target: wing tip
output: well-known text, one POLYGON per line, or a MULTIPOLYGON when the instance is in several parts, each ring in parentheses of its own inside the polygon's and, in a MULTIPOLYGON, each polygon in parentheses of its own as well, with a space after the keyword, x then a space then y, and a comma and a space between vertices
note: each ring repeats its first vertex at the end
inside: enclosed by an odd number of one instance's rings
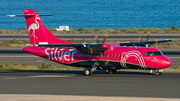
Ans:
POLYGON ((8 15, 6 16, 12 17, 16 17, 16 15, 8 15))

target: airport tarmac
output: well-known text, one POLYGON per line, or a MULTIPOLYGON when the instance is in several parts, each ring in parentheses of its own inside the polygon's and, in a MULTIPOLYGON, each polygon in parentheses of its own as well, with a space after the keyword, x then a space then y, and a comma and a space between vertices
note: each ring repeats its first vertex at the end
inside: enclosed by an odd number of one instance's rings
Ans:
MULTIPOLYGON (((82 100, 74 100, 69 98, 73 96, 76 97, 81 97, 78 99, 83 99, 88 101, 92 101, 95 98, 101 97, 102 99, 108 97, 108 98, 117 99, 114 101, 125 99, 122 101, 155 101, 165 99, 162 101, 179 101, 180 99, 179 92, 180 94, 180 73, 170 73, 164 72, 162 76, 156 76, 147 72, 132 72, 118 71, 117 74, 111 75, 103 71, 95 71, 93 76, 85 76, 83 71, 35 71, 21 70, 23 71, 8 70, 2 71, 1 69, 0 74, 0 98, 10 99, 17 98, 17 96, 21 96, 18 101, 22 101, 23 97, 32 99, 38 100, 37 96, 42 96, 38 98, 43 99, 43 96, 48 95, 45 97, 49 99, 43 100, 47 101, 52 98, 52 101, 54 100, 57 101, 58 98, 64 101, 84 101, 82 100), (55 100, 54 95, 56 95, 57 100, 55 100), (70 100, 64 100, 60 98, 69 99, 70 100), (16 96, 15 98, 14 93, 16 96)), ((6 99, 1 101, 7 101, 6 99)))

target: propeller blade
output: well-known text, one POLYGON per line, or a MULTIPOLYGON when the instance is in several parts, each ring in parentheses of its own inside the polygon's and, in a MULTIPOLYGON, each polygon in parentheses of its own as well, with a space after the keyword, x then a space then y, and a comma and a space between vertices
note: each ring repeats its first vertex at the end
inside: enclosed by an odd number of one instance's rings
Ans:
POLYGON ((93 50, 94 49, 90 48, 90 53, 93 54, 93 50))
POLYGON ((105 33, 104 37, 103 38, 103 45, 104 43, 105 42, 107 37, 109 37, 109 35, 105 33))
POLYGON ((158 44, 158 40, 156 38, 156 44, 158 44))
POLYGON ((106 37, 110 37, 109 36, 106 32, 104 36, 106 37))
POLYGON ((149 37, 151 33, 151 31, 147 31, 147 45, 148 43, 149 37))
MULTIPOLYGON (((99 66, 99 62, 101 55, 105 56, 105 58, 107 61, 105 63, 106 66, 109 62, 107 59, 107 58, 104 53, 104 52, 106 49, 102 47, 104 46, 100 46, 99 49, 99 53, 98 57, 97 62, 93 63, 97 66, 99 66)), ((107 37, 109 37, 109 35, 105 33, 103 37, 103 45, 105 42, 107 37)), ((97 43, 99 42, 98 39, 98 35, 97 36, 96 34, 95 39, 97 43)), ((110 48, 113 52, 113 48, 114 49, 112 45, 110 48)), ((92 51, 94 50, 90 49, 91 54, 94 52, 92 51)))
POLYGON ((105 63, 106 66, 109 62, 108 59, 105 63))
POLYGON ((139 43, 141 40, 141 36, 140 34, 138 41, 139 43))
POLYGON ((97 66, 99 66, 99 62, 97 62, 93 63, 97 66))
POLYGON ((95 37, 96 42, 99 43, 98 36, 97 34, 95 37))
POLYGON ((98 37, 98 36, 97 34, 95 37, 95 41, 98 37))
POLYGON ((151 31, 147 31, 147 34, 151 34, 151 31))

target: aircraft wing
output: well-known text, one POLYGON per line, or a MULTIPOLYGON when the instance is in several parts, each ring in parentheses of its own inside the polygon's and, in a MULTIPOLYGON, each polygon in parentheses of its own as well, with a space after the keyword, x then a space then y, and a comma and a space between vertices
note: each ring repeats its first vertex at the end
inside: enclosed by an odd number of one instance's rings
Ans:
POLYGON ((37 46, 42 47, 40 46, 49 47, 74 47, 79 48, 88 47, 89 45, 97 47, 101 46, 101 44, 97 44, 87 43, 83 43, 81 44, 40 44, 37 46))
MULTIPOLYGON (((100 43, 84 43, 80 44, 41 44, 37 45, 40 47, 42 46, 49 47, 72 47, 81 48, 90 46, 99 47, 103 44, 100 43)), ((170 42, 173 40, 169 39, 165 39, 165 40, 150 41, 146 41, 136 42, 119 42, 120 46, 146 46, 146 44, 163 43, 161 42, 170 42)))
POLYGON ((101 46, 103 45, 96 43, 97 44, 89 43, 84 43, 82 44, 42 44, 38 45, 38 47, 45 46, 43 47, 48 47, 52 48, 57 47, 62 48, 60 47, 64 48, 62 47, 67 47, 72 48, 72 47, 77 49, 78 51, 86 54, 97 55, 98 55, 106 50, 106 48, 102 48, 101 46))
POLYGON ((134 42, 119 42, 120 46, 146 46, 146 44, 152 44, 157 43, 168 42, 172 42, 172 40, 170 39, 167 39, 163 40, 152 41, 148 41, 134 42))

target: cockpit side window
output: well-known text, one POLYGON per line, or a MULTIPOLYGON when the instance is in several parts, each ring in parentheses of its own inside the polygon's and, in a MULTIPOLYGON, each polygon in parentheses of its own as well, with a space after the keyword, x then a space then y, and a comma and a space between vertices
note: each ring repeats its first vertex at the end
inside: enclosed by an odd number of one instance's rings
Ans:
POLYGON ((160 51, 148 51, 148 53, 147 51, 145 55, 148 56, 161 55, 162 55, 164 54, 160 51))

